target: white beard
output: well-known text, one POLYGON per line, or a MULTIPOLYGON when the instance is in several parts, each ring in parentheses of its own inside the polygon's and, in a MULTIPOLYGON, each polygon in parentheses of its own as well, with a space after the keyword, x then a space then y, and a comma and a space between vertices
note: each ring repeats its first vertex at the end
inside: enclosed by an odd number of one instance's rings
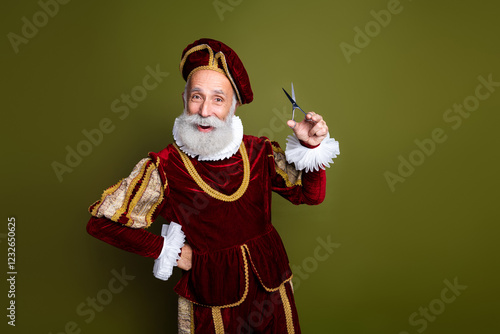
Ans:
POLYGON ((193 154, 201 156, 210 156, 218 153, 224 149, 227 145, 233 141, 232 116, 231 114, 226 117, 226 120, 221 120, 215 116, 203 117, 198 114, 188 115, 185 111, 176 119, 176 134, 179 140, 182 142, 185 149, 193 154), (213 127, 211 131, 207 132, 202 132, 198 130, 198 125, 205 126, 209 126, 213 127))

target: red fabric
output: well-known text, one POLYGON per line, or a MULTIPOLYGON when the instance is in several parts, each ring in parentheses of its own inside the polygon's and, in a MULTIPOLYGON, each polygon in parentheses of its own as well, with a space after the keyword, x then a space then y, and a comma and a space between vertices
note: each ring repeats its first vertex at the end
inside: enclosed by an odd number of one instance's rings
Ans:
MULTIPOLYGON (((254 275, 250 280, 248 297, 243 303, 236 307, 220 309, 225 333, 234 333, 243 334, 258 333, 267 334, 288 333, 286 318, 279 290, 271 293, 264 290, 254 275)), ((195 333, 204 334, 215 334, 212 312, 211 308, 201 306, 194 304, 193 309, 195 333)), ((301 333, 298 316, 290 283, 285 284, 288 299, 292 312, 292 317, 295 333, 299 334, 301 333)))
MULTIPOLYGON (((158 168, 162 177, 167 184, 160 213, 167 221, 179 222, 186 236, 186 240, 193 249, 193 261, 191 270, 185 272, 175 288, 176 292, 187 299, 204 305, 219 306, 231 304, 240 300, 244 293, 245 283, 243 252, 241 246, 245 244, 249 252, 245 252, 249 273, 253 272, 267 288, 276 288, 291 275, 288 260, 282 241, 271 223, 271 206, 272 190, 295 204, 320 204, 324 199, 326 182, 325 171, 303 173, 303 186, 287 187, 284 179, 276 172, 271 143, 265 138, 244 136, 243 140, 247 150, 250 162, 250 182, 247 190, 241 198, 233 202, 224 202, 210 197, 199 187, 188 173, 176 149, 171 145, 158 153, 149 154, 155 162, 159 158, 158 168)), ((192 163, 204 181, 213 188, 225 194, 232 194, 240 187, 243 177, 243 162, 239 152, 230 158, 219 161, 200 161, 191 158, 192 163)), ((142 230, 133 230, 123 226, 127 231, 123 235, 119 225, 106 225, 102 220, 97 223, 91 220, 91 234, 118 247, 131 251, 152 256, 159 254, 159 249, 142 244, 149 235, 142 230), (133 245, 134 239, 143 245, 133 245), (121 241, 122 236, 127 236, 126 242, 121 241)))
POLYGON ((87 232, 91 235, 109 244, 124 250, 135 253, 142 256, 156 259, 160 255, 163 245, 163 237, 157 235, 142 229, 134 229, 124 226, 121 224, 110 220, 104 217, 100 218, 95 217, 91 217, 87 225, 87 232))
POLYGON ((302 173, 302 183, 304 186, 299 189, 302 191, 297 191, 297 187, 287 187, 284 180, 277 179, 277 183, 273 184, 272 190, 276 192, 281 196, 285 198, 294 204, 301 204, 316 205, 322 203, 325 197, 326 191, 326 171, 322 169, 318 171, 310 172, 306 173, 302 173))
MULTIPOLYGON (((230 47, 219 41, 211 39, 204 38, 196 41, 186 47, 183 52, 181 58, 183 58, 187 51, 196 46, 206 44, 213 50, 214 57, 217 52, 222 52, 225 57, 229 71, 236 85, 243 104, 251 103, 253 99, 253 94, 250 83, 250 79, 244 66, 237 54, 230 47)), ((186 80, 191 72, 197 67, 209 65, 209 51, 206 49, 205 49, 191 53, 188 57, 182 69, 181 69, 184 80, 186 80)), ((223 69, 223 67, 219 59, 219 68, 223 69)))

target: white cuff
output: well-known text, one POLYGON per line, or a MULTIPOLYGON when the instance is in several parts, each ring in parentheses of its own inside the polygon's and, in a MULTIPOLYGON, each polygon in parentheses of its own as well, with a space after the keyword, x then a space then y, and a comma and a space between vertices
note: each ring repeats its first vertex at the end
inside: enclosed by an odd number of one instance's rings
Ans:
POLYGON ((177 260, 180 259, 179 253, 184 245, 185 240, 185 236, 180 225, 172 221, 171 224, 163 224, 161 234, 164 239, 163 247, 161 253, 154 263, 153 273, 156 278, 166 281, 171 276, 174 266, 177 266, 177 260))
POLYGON ((329 133, 328 133, 326 138, 321 142, 319 146, 312 149, 303 146, 294 134, 287 137, 287 143, 285 152, 287 163, 294 163, 297 170, 305 170, 305 172, 314 171, 319 171, 320 168, 325 170, 325 166, 330 167, 330 163, 334 163, 332 159, 337 157, 340 153, 339 148, 339 143, 334 138, 330 138, 329 133))

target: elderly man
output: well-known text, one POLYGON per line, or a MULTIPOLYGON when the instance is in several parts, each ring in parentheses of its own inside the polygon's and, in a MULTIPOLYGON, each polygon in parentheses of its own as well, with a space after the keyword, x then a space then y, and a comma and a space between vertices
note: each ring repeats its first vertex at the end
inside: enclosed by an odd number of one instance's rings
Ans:
POLYGON ((187 83, 183 94, 184 111, 175 121, 173 132, 174 142, 158 153, 151 153, 137 164, 129 176, 106 190, 98 201, 89 208, 92 216, 86 228, 90 234, 116 247, 155 259, 153 270, 155 277, 165 280, 171 275, 173 266, 183 269, 183 276, 174 288, 179 297, 179 333, 301 333, 291 285, 292 274, 283 244, 271 221, 271 199, 273 190, 295 204, 320 204, 324 199, 326 182, 324 169, 338 153, 338 143, 329 137, 327 124, 319 114, 310 111, 300 123, 291 120, 287 123, 294 132, 288 139, 286 151, 282 150, 278 144, 267 139, 244 135, 242 121, 234 114, 237 108, 252 101, 253 95, 247 73, 237 54, 225 44, 211 39, 201 39, 186 47, 182 55, 180 70, 187 83), (161 237, 145 230, 159 214, 172 223, 163 227, 161 237))

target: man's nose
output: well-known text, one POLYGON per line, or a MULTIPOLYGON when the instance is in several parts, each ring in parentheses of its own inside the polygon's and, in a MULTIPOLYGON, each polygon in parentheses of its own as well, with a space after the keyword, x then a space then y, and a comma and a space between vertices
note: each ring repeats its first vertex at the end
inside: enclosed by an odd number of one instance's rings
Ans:
POLYGON ((208 117, 212 115, 211 109, 208 102, 206 101, 204 101, 200 106, 199 115, 203 117, 208 117))

